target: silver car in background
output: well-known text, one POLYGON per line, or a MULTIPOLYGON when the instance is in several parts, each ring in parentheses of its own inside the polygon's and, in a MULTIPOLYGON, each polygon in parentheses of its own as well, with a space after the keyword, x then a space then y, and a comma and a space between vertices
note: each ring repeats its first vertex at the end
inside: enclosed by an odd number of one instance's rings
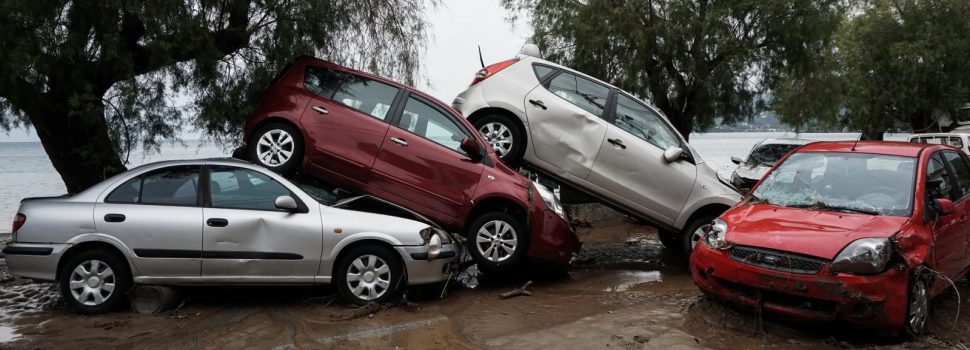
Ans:
POLYGON ((132 284, 190 285, 335 284, 340 296, 351 303, 382 302, 394 297, 406 284, 424 284, 446 281, 460 250, 447 232, 421 221, 336 207, 351 206, 356 199, 342 201, 333 206, 324 204, 293 183, 264 168, 231 159, 160 162, 141 166, 106 180, 76 195, 23 200, 16 216, 12 241, 4 249, 10 274, 35 280, 56 281, 67 304, 80 313, 104 313, 122 304, 132 284))
POLYGON ((732 174, 731 181, 734 186, 744 191, 748 191, 763 178, 766 173, 774 166, 777 161, 793 150, 803 145, 814 142, 813 140, 793 139, 766 139, 753 146, 751 151, 746 159, 742 159, 737 157, 730 157, 733 163, 738 165, 732 174))
POLYGON ((523 165, 593 197, 620 211, 659 226, 661 240, 666 247, 689 253, 702 227, 740 200, 741 196, 736 189, 722 181, 677 131, 660 111, 631 94, 575 70, 538 58, 538 47, 526 45, 517 57, 485 67, 476 74, 471 86, 455 98, 453 104, 485 137, 504 162, 514 166, 523 165))

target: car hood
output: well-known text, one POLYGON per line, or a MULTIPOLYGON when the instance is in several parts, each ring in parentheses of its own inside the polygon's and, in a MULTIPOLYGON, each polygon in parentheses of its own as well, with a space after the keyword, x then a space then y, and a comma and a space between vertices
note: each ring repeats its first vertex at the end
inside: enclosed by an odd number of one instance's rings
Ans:
POLYGON ((735 173, 741 178, 758 181, 772 168, 769 166, 758 165, 754 166, 750 166, 743 164, 736 167, 735 173))
POLYGON ((896 233, 910 219, 906 217, 884 216, 835 212, 796 208, 790 208, 761 204, 748 204, 736 208, 726 213, 721 218, 728 223, 727 240, 737 245, 753 246, 797 253, 828 259, 832 259, 847 245, 856 239, 876 237, 889 237, 896 233))
POLYGON ((399 241, 403 245, 420 245, 424 243, 419 233, 423 228, 429 228, 429 224, 396 216, 377 214, 355 210, 351 210, 321 205, 321 213, 324 226, 341 227, 347 236, 358 233, 379 233, 388 235, 399 241))

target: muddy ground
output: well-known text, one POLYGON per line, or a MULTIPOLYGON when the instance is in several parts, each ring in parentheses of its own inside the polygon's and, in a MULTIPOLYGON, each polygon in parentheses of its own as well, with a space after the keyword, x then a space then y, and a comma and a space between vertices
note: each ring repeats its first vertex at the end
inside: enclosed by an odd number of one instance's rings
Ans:
POLYGON ((753 312, 738 310, 706 299, 697 291, 679 258, 663 249, 653 228, 616 216, 597 216, 590 227, 578 230, 586 247, 567 272, 539 267, 499 279, 482 279, 475 289, 452 286, 441 300, 442 285, 409 290, 410 304, 383 309, 346 307, 334 301, 333 290, 325 287, 280 287, 194 288, 184 290, 187 300, 179 309, 152 316, 125 311, 95 316, 76 316, 63 305, 52 286, 10 278, 0 258, 0 348, 221 348, 434 349, 495 348, 530 349, 677 349, 710 348, 716 349, 939 348, 966 349, 970 344, 970 286, 965 280, 958 283, 964 310, 957 319, 958 296, 951 291, 936 299, 929 334, 917 339, 900 339, 842 325, 803 324, 767 317, 760 328, 753 312), (534 295, 501 300, 498 296, 529 281, 535 282, 529 289, 534 295))

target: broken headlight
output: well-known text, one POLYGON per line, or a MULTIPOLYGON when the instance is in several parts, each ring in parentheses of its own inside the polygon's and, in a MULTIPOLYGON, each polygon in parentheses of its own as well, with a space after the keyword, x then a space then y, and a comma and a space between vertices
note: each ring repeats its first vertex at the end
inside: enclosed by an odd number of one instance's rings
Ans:
POLYGON ((563 219, 566 219, 565 216, 564 210, 560 201, 555 195, 552 191, 545 186, 534 182, 533 186, 539 194, 547 206, 563 219))
POLYGON ((452 243, 451 237, 446 231, 431 227, 423 229, 419 232, 426 245, 428 246, 428 256, 430 260, 436 259, 441 252, 443 245, 452 243))
POLYGON ((717 218, 709 225, 706 233, 703 239, 706 244, 712 248, 717 249, 721 249, 727 245, 725 237, 728 229, 727 223, 719 218, 717 218))
POLYGON ((891 250, 890 241, 886 238, 863 238, 852 242, 843 249, 837 256, 833 262, 831 268, 831 272, 843 272, 862 275, 869 274, 877 274, 883 272, 890 261, 891 255, 891 250))

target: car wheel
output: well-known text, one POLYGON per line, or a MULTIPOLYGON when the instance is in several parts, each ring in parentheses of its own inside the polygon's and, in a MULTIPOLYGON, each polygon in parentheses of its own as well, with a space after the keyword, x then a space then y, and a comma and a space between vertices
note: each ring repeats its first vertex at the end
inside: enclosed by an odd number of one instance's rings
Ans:
POLYGON ((660 241, 665 248, 673 250, 679 250, 682 246, 678 243, 680 242, 680 238, 676 232, 672 232, 664 230, 658 230, 658 236, 660 241))
POLYGON ((93 250, 84 252, 72 257, 64 264, 60 273, 59 284, 61 295, 70 307, 77 312, 83 314, 93 314, 104 313, 116 309, 125 301, 128 291, 132 285, 131 277, 127 263, 115 255, 101 250, 93 250))
POLYGON ((351 304, 358 305, 370 302, 381 303, 396 297, 404 283, 403 267, 396 253, 388 248, 375 245, 364 245, 353 248, 339 260, 335 276, 335 284, 342 299, 351 304))
POLYGON ((715 215, 703 215, 696 218, 687 225, 681 233, 679 241, 681 251, 685 256, 689 257, 695 245, 697 244, 704 233, 703 228, 718 217, 715 215))
POLYGON ((248 158, 255 163, 280 174, 289 175, 295 172, 302 161, 304 147, 301 133, 295 128, 287 124, 273 123, 264 127, 254 134, 248 144, 250 153, 248 158))
POLYGON ((921 277, 918 275, 913 275, 909 284, 908 302, 906 322, 906 331, 911 336, 916 336, 920 334, 925 330, 929 317, 930 308, 929 297, 929 284, 926 278, 921 277))
POLYGON ((480 270, 491 273, 504 272, 519 265, 525 257, 529 242, 529 236, 524 225, 512 215, 502 212, 495 212, 481 216, 473 222, 466 235, 470 253, 479 266, 480 270))
POLYGON ((496 153, 506 164, 516 168, 520 165, 524 152, 525 140, 525 136, 521 127, 510 117, 503 115, 489 115, 479 119, 475 122, 475 126, 485 138, 496 153))

